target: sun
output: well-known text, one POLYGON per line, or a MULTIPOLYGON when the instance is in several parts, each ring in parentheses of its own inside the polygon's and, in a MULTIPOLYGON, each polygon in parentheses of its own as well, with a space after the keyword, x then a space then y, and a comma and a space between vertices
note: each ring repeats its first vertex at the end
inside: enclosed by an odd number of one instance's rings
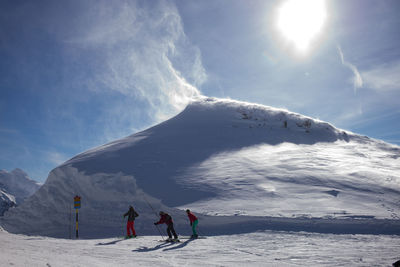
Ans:
POLYGON ((311 43, 321 31, 325 22, 327 17, 325 0, 288 0, 282 4, 278 10, 278 16, 277 27, 284 37, 294 44, 297 49, 302 52, 307 51, 311 43))

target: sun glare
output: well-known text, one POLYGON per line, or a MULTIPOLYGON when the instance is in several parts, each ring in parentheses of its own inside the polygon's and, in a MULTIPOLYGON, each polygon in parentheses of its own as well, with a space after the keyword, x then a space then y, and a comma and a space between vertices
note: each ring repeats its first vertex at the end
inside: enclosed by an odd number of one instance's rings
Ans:
POLYGON ((327 16, 326 11, 325 0, 288 0, 278 9, 278 20, 277 24, 278 28, 285 37, 294 44, 299 51, 304 52, 308 49, 312 41, 321 30, 325 21, 327 16))

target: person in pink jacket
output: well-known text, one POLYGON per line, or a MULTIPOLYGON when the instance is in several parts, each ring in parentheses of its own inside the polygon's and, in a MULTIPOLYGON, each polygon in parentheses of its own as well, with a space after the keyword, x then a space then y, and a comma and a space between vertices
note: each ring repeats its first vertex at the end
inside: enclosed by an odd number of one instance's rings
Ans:
POLYGON ((186 212, 190 221, 190 224, 192 228, 192 233, 193 233, 191 237, 192 238, 197 238, 198 236, 196 229, 196 228, 198 224, 198 218, 188 209, 187 208, 186 212))

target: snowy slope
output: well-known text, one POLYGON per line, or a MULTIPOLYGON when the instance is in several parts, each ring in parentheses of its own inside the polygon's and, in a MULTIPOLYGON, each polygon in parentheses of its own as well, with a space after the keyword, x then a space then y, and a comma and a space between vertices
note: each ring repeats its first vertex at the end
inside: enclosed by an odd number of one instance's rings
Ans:
POLYGON ((175 206, 200 200, 211 196, 209 188, 193 187, 188 190, 187 185, 183 185, 181 181, 187 179, 185 172, 190 168, 204 162, 214 155, 228 151, 232 153, 241 149, 261 144, 268 144, 275 145, 287 142, 298 144, 314 144, 318 142, 330 142, 349 139, 347 133, 335 129, 327 123, 314 121, 309 118, 279 110, 256 105, 231 101, 223 101, 212 99, 207 99, 192 103, 179 115, 161 124, 127 138, 81 154, 64 164, 64 166, 71 166, 84 171, 88 174, 101 172, 108 173, 115 173, 121 171, 126 174, 134 175, 138 184, 144 191, 156 196, 169 206, 175 206), (284 121, 287 121, 288 128, 284 128, 284 121))
POLYGON ((237 235, 214 236, 206 239, 190 240, 184 240, 180 243, 169 243, 157 242, 162 238, 158 236, 147 236, 132 240, 110 239, 78 240, 69 240, 35 236, 14 235, 0 231, 0 242, 2 246, 0 253, 0 266, 7 266, 151 266, 293 266, 375 266, 390 267, 392 263, 400 259, 398 253, 400 249, 400 239, 396 236, 318 234, 268 231, 237 235))
POLYGON ((121 216, 132 202, 140 214, 136 227, 142 233, 157 233, 151 222, 157 219, 155 213, 162 208, 174 216, 178 231, 187 233, 187 219, 184 212, 176 209, 190 208, 209 216, 201 216, 202 227, 209 233, 228 232, 243 232, 262 229, 303 230, 343 233, 354 231, 361 221, 368 226, 360 232, 386 231, 382 225, 390 226, 387 231, 393 233, 398 228, 400 181, 400 148, 335 128, 328 123, 283 110, 248 103, 210 98, 203 98, 190 103, 185 110, 172 119, 133 135, 78 155, 52 171, 46 182, 37 193, 20 207, 7 213, 1 223, 7 231, 21 233, 32 233, 52 236, 67 237, 70 227, 72 198, 76 193, 82 196, 81 229, 87 237, 110 236, 120 233, 124 223, 121 216), (24 223, 25 215, 33 218, 29 229, 24 223), (322 218, 323 225, 315 226, 315 217, 322 218), (376 219, 394 219, 384 223, 376 219), (345 223, 336 220, 347 219, 345 223), (277 220, 268 216, 282 218, 277 220))

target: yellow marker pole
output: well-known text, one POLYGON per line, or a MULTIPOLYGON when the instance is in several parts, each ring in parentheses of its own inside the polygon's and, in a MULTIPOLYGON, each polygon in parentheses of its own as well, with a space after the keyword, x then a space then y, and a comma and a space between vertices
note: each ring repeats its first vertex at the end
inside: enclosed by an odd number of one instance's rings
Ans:
POLYGON ((76 239, 80 238, 79 237, 78 230, 78 209, 76 209, 76 239))
POLYGON ((79 237, 78 230, 78 209, 80 209, 81 205, 81 197, 77 195, 74 198, 74 207, 76 211, 76 239, 80 238, 79 237))

